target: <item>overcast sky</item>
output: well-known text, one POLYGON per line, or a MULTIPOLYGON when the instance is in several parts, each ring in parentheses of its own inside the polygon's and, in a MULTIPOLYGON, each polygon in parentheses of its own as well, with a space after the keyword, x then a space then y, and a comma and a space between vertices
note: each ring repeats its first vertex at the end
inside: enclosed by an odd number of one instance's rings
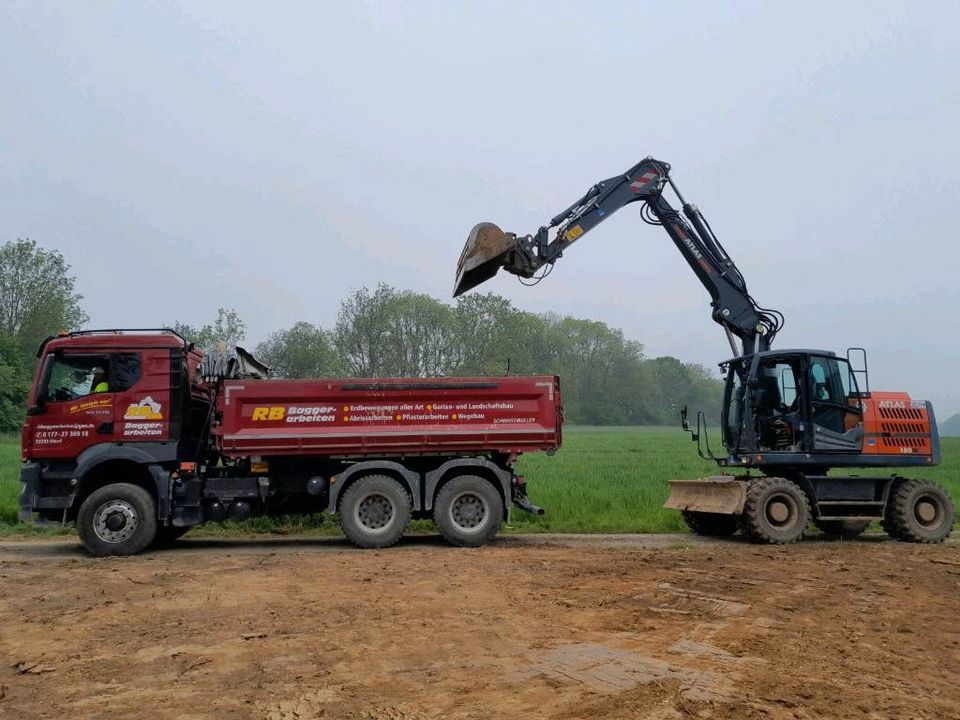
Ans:
MULTIPOLYGON (((448 299, 462 243, 473 224, 486 219, 518 233, 532 232, 598 180, 621 172, 647 154, 668 161, 687 199, 698 204, 744 273, 758 302, 786 313, 778 347, 868 348, 873 389, 906 390, 935 402, 941 420, 960 409, 960 243, 956 236, 960 213, 960 3, 456 2, 154 3, 6 2, 0 6, 0 218, 4 241, 26 236, 63 253, 74 268, 93 327, 211 321, 218 306, 235 307, 247 321, 249 345, 300 319, 331 326, 341 298, 352 288, 386 283, 448 299)), ((670 354, 713 367, 730 353, 722 332, 709 318, 708 298, 663 231, 642 224, 633 205, 587 236, 564 256, 547 282, 530 289, 504 274, 484 286, 528 310, 547 310, 605 321, 645 344, 648 355, 670 354)))

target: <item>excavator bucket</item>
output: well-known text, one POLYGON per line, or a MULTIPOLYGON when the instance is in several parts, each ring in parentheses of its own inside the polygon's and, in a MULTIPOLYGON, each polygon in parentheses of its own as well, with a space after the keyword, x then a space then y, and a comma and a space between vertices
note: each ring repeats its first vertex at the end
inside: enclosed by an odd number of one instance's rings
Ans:
POLYGON ((468 237, 458 263, 453 296, 456 297, 492 278, 505 263, 508 255, 517 245, 516 237, 501 230, 496 224, 483 222, 474 226, 468 237))
POLYGON ((730 476, 719 476, 695 480, 669 480, 670 494, 663 507, 672 509, 725 514, 738 514, 742 512, 746 498, 746 483, 730 476))

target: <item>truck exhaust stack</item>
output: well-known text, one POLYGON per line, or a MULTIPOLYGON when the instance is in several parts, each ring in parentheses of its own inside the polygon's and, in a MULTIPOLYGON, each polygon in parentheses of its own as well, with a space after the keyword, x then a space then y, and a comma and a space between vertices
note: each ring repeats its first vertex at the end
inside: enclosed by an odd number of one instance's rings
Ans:
POLYGON ((518 245, 515 235, 506 233, 493 223, 483 222, 474 226, 469 234, 458 262, 453 296, 456 297, 494 277, 500 268, 509 264, 509 255, 518 245))

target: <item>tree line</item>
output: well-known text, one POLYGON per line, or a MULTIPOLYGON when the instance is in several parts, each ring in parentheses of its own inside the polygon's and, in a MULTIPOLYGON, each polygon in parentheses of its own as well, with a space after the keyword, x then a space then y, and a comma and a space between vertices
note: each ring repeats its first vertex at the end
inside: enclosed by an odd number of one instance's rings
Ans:
MULTIPOLYGON (((298 378, 346 376, 367 377, 545 374, 560 375, 567 422, 586 424, 673 424, 684 404, 718 417, 722 385, 705 368, 670 357, 647 358, 642 345, 602 322, 518 309, 502 296, 473 293, 448 304, 430 296, 382 285, 372 289, 360 287, 342 300, 335 324, 328 329, 304 320, 274 332, 252 349, 277 378, 298 378)), ((60 252, 43 249, 31 240, 19 240, 0 246, 0 432, 13 432, 20 427, 35 364, 34 352, 43 338, 65 328, 81 328, 88 321, 70 269, 60 252)), ((204 349, 227 349, 246 341, 246 325, 237 311, 221 307, 212 322, 199 326, 176 321, 171 327, 204 349)))
MULTIPOLYGON (((472 293, 448 304, 429 296, 380 284, 376 289, 361 288, 352 292, 341 303, 336 323, 329 329, 304 321, 277 331, 253 348, 257 357, 271 367, 274 376, 288 378, 345 376, 366 377, 421 377, 532 374, 560 375, 567 421, 574 423, 597 425, 666 424, 677 423, 682 406, 705 410, 709 417, 718 417, 723 385, 703 367, 670 357, 646 358, 642 345, 602 322, 520 310, 500 295, 472 293)), ((179 324, 174 328, 204 348, 229 347, 243 340, 246 328, 236 312, 221 308, 215 321, 200 328, 179 324)))

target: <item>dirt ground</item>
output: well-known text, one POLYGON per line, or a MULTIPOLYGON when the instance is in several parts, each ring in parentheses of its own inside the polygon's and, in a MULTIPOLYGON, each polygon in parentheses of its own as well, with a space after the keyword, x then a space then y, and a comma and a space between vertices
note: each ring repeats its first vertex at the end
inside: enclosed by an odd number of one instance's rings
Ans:
POLYGON ((417 537, 389 551, 354 551, 339 541, 184 541, 181 548, 130 558, 96 560, 83 555, 71 541, 0 542, 0 718, 206 718, 416 720, 431 718, 960 718, 960 546, 918 547, 875 539, 768 548, 739 543, 702 543, 688 537, 633 538, 505 538, 489 548, 465 551, 417 537))

